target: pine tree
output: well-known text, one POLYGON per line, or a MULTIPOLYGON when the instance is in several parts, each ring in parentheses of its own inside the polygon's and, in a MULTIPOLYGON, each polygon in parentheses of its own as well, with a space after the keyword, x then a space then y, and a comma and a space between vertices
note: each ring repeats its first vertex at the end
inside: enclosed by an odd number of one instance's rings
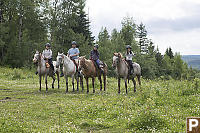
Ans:
POLYGON ((134 22, 133 18, 129 17, 125 17, 122 22, 122 28, 120 32, 125 43, 125 45, 132 45, 135 41, 136 26, 136 24, 134 22))
POLYGON ((141 24, 137 26, 137 30, 136 35, 137 33, 137 37, 139 40, 139 44, 138 44, 140 49, 140 53, 145 54, 148 52, 148 46, 150 42, 149 41, 147 38, 147 29, 146 31, 145 26, 142 22, 141 24))

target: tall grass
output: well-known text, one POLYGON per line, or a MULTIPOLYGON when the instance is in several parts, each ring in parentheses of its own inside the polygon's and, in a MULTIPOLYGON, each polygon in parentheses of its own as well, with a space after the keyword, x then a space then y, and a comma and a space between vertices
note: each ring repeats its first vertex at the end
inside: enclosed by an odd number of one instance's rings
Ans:
MULTIPOLYGON (((185 132, 186 128, 186 117, 195 116, 200 116, 199 96, 200 92, 199 86, 200 80, 196 79, 192 81, 164 80, 163 79, 151 80, 146 80, 142 79, 142 84, 141 91, 138 86, 136 94, 134 92, 132 82, 128 85, 128 94, 126 95, 124 87, 124 83, 122 83, 122 94, 117 94, 117 79, 113 78, 108 78, 108 86, 106 92, 100 92, 98 80, 95 83, 96 93, 93 95, 90 80, 90 93, 86 95, 86 91, 72 93, 72 86, 69 87, 70 92, 65 95, 65 80, 61 78, 61 89, 49 89, 48 93, 45 92, 45 86, 43 81, 42 92, 38 92, 39 87, 38 78, 33 72, 25 69, 18 69, 0 68, 0 132, 167 132, 185 132)), ((52 81, 49 77, 48 82, 49 88, 52 81)))

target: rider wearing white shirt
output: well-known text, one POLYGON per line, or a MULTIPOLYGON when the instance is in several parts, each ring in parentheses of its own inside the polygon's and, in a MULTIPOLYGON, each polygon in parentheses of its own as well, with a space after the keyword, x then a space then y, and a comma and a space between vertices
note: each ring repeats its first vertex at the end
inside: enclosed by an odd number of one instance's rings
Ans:
POLYGON ((54 73, 54 68, 53 64, 52 60, 53 62, 52 55, 52 50, 50 49, 51 45, 49 43, 45 44, 45 51, 44 49, 42 54, 45 60, 48 60, 48 62, 54 73))

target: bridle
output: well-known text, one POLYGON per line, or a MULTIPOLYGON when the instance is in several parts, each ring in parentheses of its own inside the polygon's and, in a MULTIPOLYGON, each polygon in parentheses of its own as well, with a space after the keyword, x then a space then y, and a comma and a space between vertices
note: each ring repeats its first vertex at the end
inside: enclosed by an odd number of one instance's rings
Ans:
POLYGON ((120 61, 120 57, 115 55, 116 59, 114 60, 112 65, 113 67, 117 67, 118 66, 120 61))

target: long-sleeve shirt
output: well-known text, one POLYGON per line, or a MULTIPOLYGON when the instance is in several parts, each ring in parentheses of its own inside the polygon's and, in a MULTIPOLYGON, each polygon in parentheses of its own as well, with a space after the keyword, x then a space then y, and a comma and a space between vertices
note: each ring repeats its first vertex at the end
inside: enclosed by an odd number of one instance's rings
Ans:
POLYGON ((90 53, 90 59, 94 60, 98 60, 99 58, 99 52, 96 50, 92 50, 90 53))
POLYGON ((43 50, 42 56, 43 54, 44 58, 51 59, 52 57, 52 50, 50 49, 47 50, 48 49, 43 50))

